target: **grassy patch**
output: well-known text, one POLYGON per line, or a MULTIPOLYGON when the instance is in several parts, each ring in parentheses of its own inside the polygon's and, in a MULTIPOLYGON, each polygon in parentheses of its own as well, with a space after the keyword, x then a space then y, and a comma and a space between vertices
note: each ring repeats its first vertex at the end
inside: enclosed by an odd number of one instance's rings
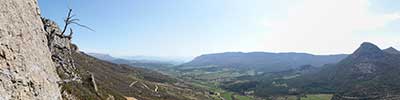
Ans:
POLYGON ((233 100, 232 95, 234 94, 230 92, 224 92, 226 93, 222 93, 221 96, 227 100, 233 100))
POLYGON ((281 96, 274 99, 275 100, 297 100, 297 96, 292 95, 288 95, 286 96, 281 96))
POLYGON ((330 100, 331 99, 333 95, 331 94, 309 94, 311 95, 307 95, 307 97, 302 97, 301 100, 330 100))
POLYGON ((297 97, 295 96, 289 96, 287 100, 297 100, 297 97))
POLYGON ((238 95, 234 95, 235 99, 236 100, 253 100, 251 97, 238 95))

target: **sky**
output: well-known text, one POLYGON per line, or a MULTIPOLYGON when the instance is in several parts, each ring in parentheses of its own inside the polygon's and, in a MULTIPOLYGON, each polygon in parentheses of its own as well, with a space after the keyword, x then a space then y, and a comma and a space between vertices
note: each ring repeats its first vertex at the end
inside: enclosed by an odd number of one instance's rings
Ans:
POLYGON ((382 48, 386 48, 390 46, 400 49, 400 5, 400 0, 38 0, 41 10, 42 16, 54 20, 61 26, 67 13, 68 7, 72 8, 76 17, 80 19, 80 23, 90 27, 96 31, 87 30, 83 28, 74 26, 75 33, 72 41, 79 46, 80 50, 87 52, 104 53, 116 56, 135 56, 139 55, 146 56, 179 57, 193 57, 203 54, 225 52, 251 52, 255 51, 274 52, 302 52, 316 54, 347 54, 351 53, 364 41, 371 42, 382 48))

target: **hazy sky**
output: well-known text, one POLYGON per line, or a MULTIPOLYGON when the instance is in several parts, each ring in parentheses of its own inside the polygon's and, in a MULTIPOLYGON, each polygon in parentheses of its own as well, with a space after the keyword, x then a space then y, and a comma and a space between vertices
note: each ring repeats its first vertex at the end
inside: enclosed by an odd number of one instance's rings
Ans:
POLYGON ((68 5, 74 9, 77 18, 81 19, 81 23, 87 25, 97 31, 93 32, 77 27, 73 41, 79 46, 81 50, 88 52, 106 53, 118 56, 138 55, 159 56, 196 56, 201 54, 234 51, 241 51, 246 52, 255 51, 278 52, 304 52, 316 54, 326 54, 349 53, 353 51, 364 41, 369 41, 378 45, 382 48, 393 46, 400 49, 400 0, 69 0, 70 3, 65 2, 68 0, 38 0, 43 16, 55 20, 61 25, 62 21, 66 14, 68 5))

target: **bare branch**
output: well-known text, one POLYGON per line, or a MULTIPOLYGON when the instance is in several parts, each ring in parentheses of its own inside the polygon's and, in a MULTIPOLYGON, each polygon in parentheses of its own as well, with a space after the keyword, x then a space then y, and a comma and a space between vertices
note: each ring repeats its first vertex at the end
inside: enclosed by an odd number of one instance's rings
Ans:
POLYGON ((81 21, 78 19, 71 19, 70 22, 81 21))
POLYGON ((75 22, 71 22, 71 24, 74 24, 87 29, 91 31, 96 31, 94 30, 89 27, 85 25, 83 25, 79 23, 75 22))
MULTIPOLYGON (((76 16, 72 14, 72 9, 69 8, 69 11, 67 16, 65 20, 64 19, 65 24, 62 32, 61 35, 65 35, 63 34, 65 33, 67 29, 70 24, 74 24, 81 27, 85 28, 91 31, 95 31, 89 27, 85 25, 83 25, 77 22, 81 21, 80 20, 76 18, 73 18, 76 16)), ((72 37, 73 31, 71 27, 70 30, 70 35, 69 33, 68 37, 72 37)))
POLYGON ((70 28, 70 34, 67 36, 70 38, 72 38, 73 32, 72 28, 70 28))
POLYGON ((71 18, 72 9, 69 9, 69 10, 66 20, 63 21, 65 21, 65 25, 63 31, 62 30, 61 35, 63 35, 68 27, 70 20, 72 17, 71 18))

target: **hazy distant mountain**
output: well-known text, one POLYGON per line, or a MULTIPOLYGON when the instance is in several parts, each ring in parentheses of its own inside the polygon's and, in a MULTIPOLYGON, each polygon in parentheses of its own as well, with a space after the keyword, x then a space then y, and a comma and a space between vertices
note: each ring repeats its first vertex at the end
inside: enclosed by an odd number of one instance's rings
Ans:
POLYGON ((257 52, 243 53, 241 52, 229 52, 225 53, 208 54, 197 57, 193 60, 189 62, 182 65, 182 67, 192 67, 213 66, 226 67, 243 68, 258 69, 262 69, 266 71, 278 71, 290 69, 300 66, 309 64, 315 66, 321 66, 325 64, 336 63, 346 57, 347 55, 343 54, 337 55, 315 55, 304 53, 279 53, 257 52))
POLYGON ((163 71, 171 69, 169 68, 177 64, 183 63, 181 62, 175 61, 163 59, 159 59, 158 57, 149 57, 143 56, 136 58, 132 57, 131 59, 128 59, 113 57, 107 54, 95 53, 88 53, 88 55, 92 56, 99 59, 117 64, 123 64, 138 67, 149 69, 153 70, 154 71, 158 71, 160 72, 163 71), (155 59, 156 58, 158 59, 155 59))
POLYGON ((122 59, 131 60, 141 61, 154 62, 154 61, 159 62, 166 62, 176 64, 181 64, 186 62, 192 59, 192 57, 166 57, 150 56, 125 56, 121 57, 122 59))
POLYGON ((130 56, 114 57, 108 54, 98 53, 88 53, 88 55, 95 57, 99 59, 116 63, 121 64, 126 64, 134 62, 134 63, 138 62, 145 63, 164 63, 177 64, 181 64, 190 60, 191 60, 191 57, 166 57, 148 56, 130 56))
POLYGON ((97 58, 102 60, 109 61, 115 60, 119 58, 112 57, 112 56, 108 54, 96 53, 86 53, 89 55, 97 58))

